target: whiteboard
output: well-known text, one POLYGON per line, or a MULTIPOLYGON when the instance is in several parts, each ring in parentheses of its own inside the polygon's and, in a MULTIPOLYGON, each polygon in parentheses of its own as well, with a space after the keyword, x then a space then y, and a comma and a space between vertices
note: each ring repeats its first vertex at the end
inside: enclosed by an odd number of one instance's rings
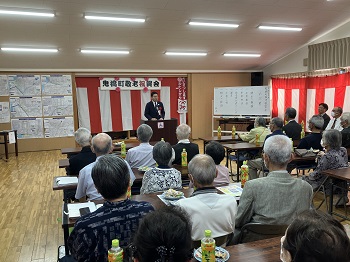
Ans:
POLYGON ((249 115, 259 116, 262 115, 270 115, 270 86, 245 86, 243 87, 224 87, 214 88, 214 115, 237 116, 244 115, 242 116, 249 115))

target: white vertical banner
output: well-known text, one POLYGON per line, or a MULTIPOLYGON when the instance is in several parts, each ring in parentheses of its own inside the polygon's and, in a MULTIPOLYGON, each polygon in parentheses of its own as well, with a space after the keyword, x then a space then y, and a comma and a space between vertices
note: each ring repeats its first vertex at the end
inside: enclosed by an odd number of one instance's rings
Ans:
POLYGON ((141 119, 143 120, 147 120, 147 119, 144 115, 145 107, 147 103, 151 100, 150 93, 152 92, 148 91, 147 92, 141 91, 141 92, 141 119))
POLYGON ((180 119, 179 120, 179 124, 186 124, 186 113, 179 113, 179 117, 180 119))
POLYGON ((163 119, 170 119, 171 114, 170 109, 170 87, 168 86, 163 86, 161 90, 160 96, 160 100, 163 104, 165 112, 165 118, 163 119))
MULTIPOLYGON (((127 91, 121 91, 120 94, 121 100, 121 104, 122 122, 123 130, 133 130, 132 115, 131 98, 131 94, 129 90, 127 91)), ((134 128, 137 129, 137 127, 134 128)))
POLYGON ((110 97, 110 91, 101 91, 99 87, 99 93, 98 91, 99 97, 100 106, 101 120, 102 132, 106 132, 113 131, 112 122, 111 112, 110 97))
MULTIPOLYGON (((316 89, 307 89, 306 108, 306 121, 308 121, 315 113, 315 109, 316 93, 316 89)), ((307 124, 306 126, 308 126, 307 124)))
POLYGON ((285 98, 285 90, 283 89, 278 89, 278 100, 277 104, 278 112, 278 117, 281 117, 279 118, 284 119, 285 107, 285 102, 284 104, 285 98))
POLYGON ((300 122, 298 121, 299 113, 299 89, 292 89, 292 99, 291 103, 293 108, 296 109, 297 113, 295 120, 296 122, 300 122))
POLYGON ((346 89, 344 99, 343 108, 343 112, 350 112, 350 86, 346 86, 346 89))
MULTIPOLYGON (((334 106, 335 94, 335 88, 327 88, 325 89, 325 93, 324 104, 325 102, 328 106, 330 110, 330 111, 334 108, 335 104, 334 106)), ((339 106, 338 104, 337 106, 339 106)))
POLYGON ((78 115, 79 127, 83 127, 89 129, 87 130, 91 130, 90 120, 89 107, 88 99, 87 88, 76 88, 77 100, 78 111, 78 115))

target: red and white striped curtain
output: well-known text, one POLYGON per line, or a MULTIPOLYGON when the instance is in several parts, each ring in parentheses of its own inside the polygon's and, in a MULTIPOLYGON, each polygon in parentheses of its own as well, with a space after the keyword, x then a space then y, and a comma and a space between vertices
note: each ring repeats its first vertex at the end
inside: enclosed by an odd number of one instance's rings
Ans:
MULTIPOLYGON (((127 90, 118 92, 115 90, 103 91, 99 88, 100 82, 99 77, 76 77, 76 86, 79 126, 87 128, 93 133, 115 131, 136 130, 140 123, 140 119, 146 119, 144 115, 145 104, 151 100, 150 91, 138 90, 127 90)), ((177 118, 179 123, 186 123, 187 109, 187 98, 184 92, 186 93, 186 78, 166 77, 162 79, 162 87, 157 92, 164 105, 165 113, 165 119, 177 118), (180 107, 179 96, 186 105, 186 108, 180 107)))
POLYGON ((332 109, 333 107, 338 106, 343 108, 343 112, 350 112, 350 73, 346 73, 344 74, 339 74, 331 76, 324 76, 292 78, 272 78, 272 117, 279 117, 284 118, 284 113, 286 108, 291 107, 295 108, 297 111, 297 115, 296 120, 299 122, 304 121, 304 124, 313 115, 318 113, 318 107, 319 103, 327 103, 329 108, 328 114, 332 109))

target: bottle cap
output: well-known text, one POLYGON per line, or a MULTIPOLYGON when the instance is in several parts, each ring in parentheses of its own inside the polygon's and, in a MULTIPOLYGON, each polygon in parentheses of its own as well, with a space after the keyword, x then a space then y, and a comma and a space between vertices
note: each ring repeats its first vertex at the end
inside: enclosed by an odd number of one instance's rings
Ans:
POLYGON ((183 148, 183 152, 186 152, 186 150, 187 149, 183 148))
POLYGON ((205 230, 205 237, 211 237, 211 232, 212 234, 211 230, 205 230))
POLYGON ((113 239, 112 242, 112 247, 119 247, 119 240, 117 239, 113 239))

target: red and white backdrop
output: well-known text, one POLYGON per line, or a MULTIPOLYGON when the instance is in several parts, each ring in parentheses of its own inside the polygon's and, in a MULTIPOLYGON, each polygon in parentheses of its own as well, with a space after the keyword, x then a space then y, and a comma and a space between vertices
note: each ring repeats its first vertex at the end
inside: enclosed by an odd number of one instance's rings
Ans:
POLYGON ((87 128, 93 133, 115 131, 136 130, 140 123, 140 119, 145 119, 144 114, 145 104, 151 100, 150 95, 152 91, 157 91, 161 101, 164 105, 164 109, 166 113, 165 119, 175 118, 179 119, 179 123, 186 123, 187 109, 187 90, 186 85, 187 79, 182 77, 146 78, 136 78, 132 77, 128 78, 111 77, 107 78, 89 77, 76 77, 78 114, 79 126, 87 128))
POLYGON ((296 120, 299 122, 304 121, 304 124, 313 115, 318 113, 318 104, 323 102, 329 105, 328 115, 334 106, 338 106, 342 107, 344 112, 350 112, 350 73, 345 73, 331 76, 292 78, 288 79, 282 78, 272 78, 272 118, 277 116, 284 119, 284 113, 286 108, 291 107, 295 108, 297 111, 297 115, 296 120))

